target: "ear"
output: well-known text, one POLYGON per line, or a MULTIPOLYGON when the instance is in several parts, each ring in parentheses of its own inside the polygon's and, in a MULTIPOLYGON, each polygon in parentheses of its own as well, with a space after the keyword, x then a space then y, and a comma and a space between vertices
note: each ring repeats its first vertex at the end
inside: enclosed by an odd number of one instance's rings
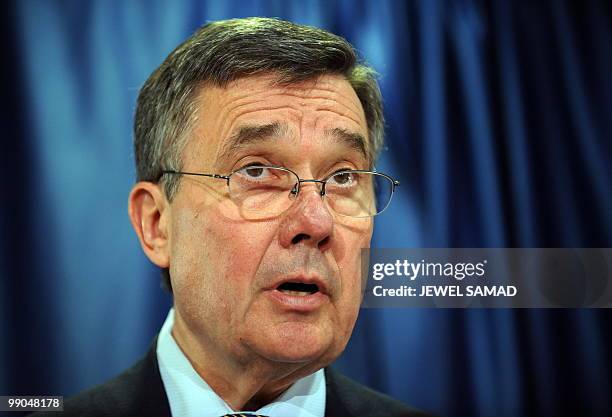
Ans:
POLYGON ((128 207, 129 216, 133 227, 140 241, 142 248, 146 255, 153 263, 161 268, 165 268, 169 267, 169 240, 168 219, 170 208, 169 204, 164 194, 158 185, 150 182, 139 182, 133 186, 129 196, 128 207))

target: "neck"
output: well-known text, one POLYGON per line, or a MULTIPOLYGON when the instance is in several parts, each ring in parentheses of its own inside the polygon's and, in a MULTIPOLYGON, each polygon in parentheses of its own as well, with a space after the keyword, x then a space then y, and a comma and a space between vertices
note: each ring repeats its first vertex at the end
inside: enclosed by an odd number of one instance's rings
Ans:
POLYGON ((234 410, 254 411, 271 402, 285 391, 297 380, 318 370, 321 366, 309 363, 281 363, 268 360, 250 352, 246 352, 242 355, 236 355, 232 352, 225 352, 220 349, 205 336, 197 337, 186 327, 180 318, 175 316, 175 322, 172 330, 172 334, 179 347, 188 359, 195 370, 215 392, 221 398, 234 410))

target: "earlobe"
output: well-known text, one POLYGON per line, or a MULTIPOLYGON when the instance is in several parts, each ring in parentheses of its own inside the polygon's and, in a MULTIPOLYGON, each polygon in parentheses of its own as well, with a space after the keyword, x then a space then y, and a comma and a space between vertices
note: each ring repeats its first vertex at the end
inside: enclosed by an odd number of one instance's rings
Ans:
POLYGON ((129 216, 133 227, 140 241, 142 248, 146 255, 153 263, 162 268, 169 267, 169 237, 167 219, 170 207, 165 196, 158 185, 148 182, 138 182, 132 189, 129 196, 128 207, 129 216))

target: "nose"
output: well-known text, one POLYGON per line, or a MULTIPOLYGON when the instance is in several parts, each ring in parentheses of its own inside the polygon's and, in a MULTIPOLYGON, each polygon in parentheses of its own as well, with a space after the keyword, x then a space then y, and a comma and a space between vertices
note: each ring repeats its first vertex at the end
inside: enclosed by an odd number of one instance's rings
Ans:
POLYGON ((311 246, 325 252, 330 247, 333 230, 333 217, 322 198, 319 184, 311 183, 301 184, 300 190, 293 204, 284 214, 279 233, 280 243, 283 247, 288 248, 294 245, 303 244, 311 246))

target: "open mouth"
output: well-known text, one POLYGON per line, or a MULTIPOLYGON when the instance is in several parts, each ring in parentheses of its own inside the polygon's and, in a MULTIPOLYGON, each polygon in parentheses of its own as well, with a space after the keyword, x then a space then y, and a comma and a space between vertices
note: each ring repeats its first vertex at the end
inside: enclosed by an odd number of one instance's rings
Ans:
POLYGON ((298 282, 285 282, 278 286, 277 290, 283 293, 288 295, 299 296, 306 296, 314 294, 320 291, 318 285, 298 282))

